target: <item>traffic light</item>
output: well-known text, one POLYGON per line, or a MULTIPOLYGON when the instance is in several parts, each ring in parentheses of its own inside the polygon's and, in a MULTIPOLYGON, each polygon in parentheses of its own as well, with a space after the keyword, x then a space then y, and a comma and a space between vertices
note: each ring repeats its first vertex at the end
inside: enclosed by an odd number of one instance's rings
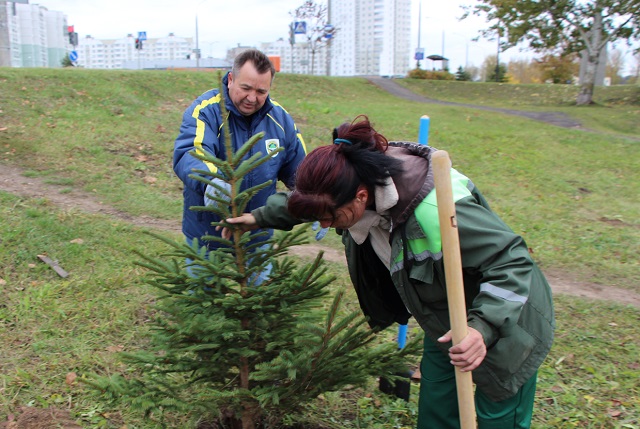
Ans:
POLYGON ((76 32, 70 32, 68 33, 69 37, 69 43, 73 46, 77 46, 78 44, 78 33, 76 32))
POLYGON ((143 48, 143 41, 139 39, 135 39, 135 49, 140 50, 143 48))

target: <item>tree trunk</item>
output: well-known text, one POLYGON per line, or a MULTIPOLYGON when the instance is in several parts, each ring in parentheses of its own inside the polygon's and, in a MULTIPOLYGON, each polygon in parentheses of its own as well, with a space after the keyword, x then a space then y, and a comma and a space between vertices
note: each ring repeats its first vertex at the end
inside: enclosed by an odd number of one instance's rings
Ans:
MULTIPOLYGON (((241 415, 242 429, 255 429, 257 421, 259 417, 259 409, 257 404, 249 400, 245 400, 243 404, 242 417, 241 415)), ((240 387, 248 391, 250 390, 250 382, 249 378, 250 374, 250 369, 248 357, 241 357, 239 367, 240 387)), ((246 318, 241 320, 241 326, 246 330, 250 330, 250 323, 246 318)))
POLYGON ((597 71, 602 51, 606 45, 606 40, 602 41, 602 29, 603 25, 602 10, 598 8, 594 11, 592 27, 584 34, 583 39, 587 48, 583 53, 586 57, 585 71, 580 83, 581 88, 576 101, 576 105, 588 105, 593 103, 592 99, 594 90, 597 71))
POLYGON ((583 76, 583 79, 580 83, 580 91, 577 97, 576 104, 579 105, 588 105, 593 103, 592 99, 595 85, 596 73, 598 65, 598 55, 588 55, 585 67, 585 72, 583 76))

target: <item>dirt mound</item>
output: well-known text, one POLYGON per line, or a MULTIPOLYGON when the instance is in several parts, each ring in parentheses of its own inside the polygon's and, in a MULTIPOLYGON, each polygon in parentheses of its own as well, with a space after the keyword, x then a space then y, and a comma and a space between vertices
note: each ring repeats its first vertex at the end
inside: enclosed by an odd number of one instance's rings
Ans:
POLYGON ((72 418, 68 410, 64 410, 52 408, 43 409, 27 407, 23 407, 17 419, 14 415, 10 415, 6 423, 0 423, 0 429, 49 429, 53 428, 66 429, 82 429, 82 426, 78 425, 72 418))

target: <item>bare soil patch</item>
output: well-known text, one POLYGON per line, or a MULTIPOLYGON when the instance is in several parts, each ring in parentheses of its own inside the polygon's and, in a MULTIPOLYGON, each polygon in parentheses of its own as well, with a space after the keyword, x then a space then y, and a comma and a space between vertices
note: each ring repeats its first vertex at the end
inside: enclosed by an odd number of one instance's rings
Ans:
POLYGON ((7 422, 0 424, 0 429, 49 429, 53 428, 66 429, 82 429, 82 426, 79 425, 72 419, 69 411, 64 409, 50 408, 45 409, 28 407, 23 407, 19 416, 10 415, 7 422))
MULTIPOLYGON (((105 204, 96 199, 96 196, 86 192, 75 190, 70 190, 66 187, 47 184, 40 178, 24 176, 21 168, 0 164, 0 190, 26 198, 43 198, 64 210, 77 210, 89 213, 108 215, 140 227, 176 232, 180 232, 180 220, 170 221, 144 216, 131 216, 105 204)), ((640 294, 626 289, 587 282, 580 282, 572 278, 569 274, 548 269, 545 274, 555 293, 572 295, 590 299, 607 300, 630 305, 640 308, 640 294)), ((319 242, 296 247, 296 255, 311 258, 315 257, 319 251, 324 251, 324 260, 335 263, 346 263, 345 256, 341 251, 325 246, 319 242)))

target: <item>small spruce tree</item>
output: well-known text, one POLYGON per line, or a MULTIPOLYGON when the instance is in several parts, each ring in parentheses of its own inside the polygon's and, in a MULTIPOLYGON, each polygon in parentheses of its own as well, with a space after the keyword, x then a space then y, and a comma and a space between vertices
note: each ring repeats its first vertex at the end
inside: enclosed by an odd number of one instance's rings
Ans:
POLYGON ((509 78, 507 74, 507 66, 501 62, 498 67, 495 67, 491 69, 487 77, 487 82, 494 82, 505 83, 509 81, 509 78))
MULTIPOLYGON (((190 245, 155 235, 159 239, 165 241, 171 250, 161 258, 138 253, 142 260, 140 264, 149 270, 148 283, 160 290, 150 349, 136 353, 122 353, 122 359, 134 369, 133 375, 95 376, 86 378, 85 382, 100 390, 104 396, 115 401, 125 401, 133 408, 161 421, 164 413, 170 411, 200 415, 215 415, 223 427, 248 429, 265 428, 277 423, 283 415, 293 414, 323 392, 340 390, 346 386, 362 386, 378 375, 394 380, 407 367, 408 359, 420 354, 420 338, 413 339, 400 351, 394 343, 377 341, 376 333, 366 326, 366 321, 359 311, 346 313, 341 305, 345 291, 338 292, 332 300, 328 298, 330 284, 334 280, 322 265, 322 252, 312 263, 304 264, 286 255, 289 247, 303 243, 308 233, 306 228, 298 228, 292 232, 274 235, 266 249, 250 243, 250 234, 235 230, 232 241, 217 237, 202 237, 224 244, 219 250, 208 251, 196 242, 190 245), (252 278, 272 263, 270 277, 259 286, 252 285, 252 278)), ((264 136, 256 134, 235 153, 227 130, 225 134, 226 161, 207 155, 191 154, 215 165, 218 172, 194 171, 192 177, 216 188, 219 195, 208 195, 218 205, 191 209, 215 211, 222 219, 243 213, 248 202, 265 184, 240 191, 243 177, 270 158, 259 154, 248 157, 249 150, 264 136), (226 181, 230 187, 219 186, 214 177, 226 181)))
POLYGON ((455 79, 458 81, 471 81, 472 79, 470 73, 469 73, 461 66, 460 65, 457 71, 456 70, 455 79))
POLYGON ((61 65, 64 67, 73 67, 74 65, 69 56, 69 54, 67 54, 62 58, 61 63, 61 65))

